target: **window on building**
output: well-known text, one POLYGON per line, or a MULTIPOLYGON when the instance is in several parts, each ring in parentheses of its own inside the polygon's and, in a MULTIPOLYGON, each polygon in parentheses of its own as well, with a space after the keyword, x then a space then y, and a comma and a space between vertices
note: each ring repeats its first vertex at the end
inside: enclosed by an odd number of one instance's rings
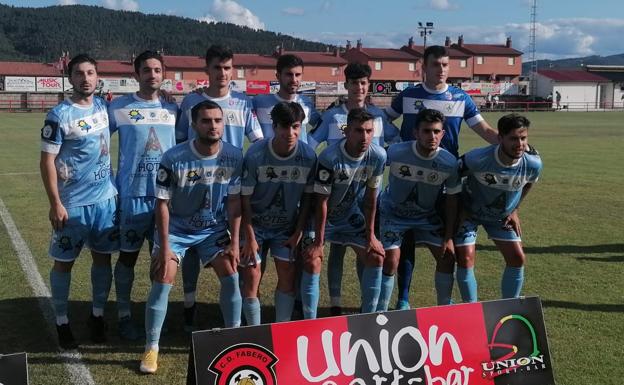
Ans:
POLYGON ((244 68, 241 68, 237 69, 237 77, 238 79, 242 79, 245 78, 245 70, 244 68))
POLYGON ((459 61, 460 68, 466 68, 467 66, 467 60, 463 59, 459 61))
POLYGON ((331 67, 331 72, 332 76, 338 76, 339 74, 339 68, 337 67, 333 67, 332 69, 331 67))
POLYGON ((381 70, 382 68, 382 62, 378 61, 379 62, 375 62, 375 70, 381 70))
POLYGON ((515 65, 515 58, 513 57, 508 57, 508 65, 512 66, 515 65))
POLYGON ((413 63, 408 63, 408 70, 412 72, 416 71, 415 70, 415 64, 413 63))
POLYGON ((476 75, 473 77, 473 81, 477 82, 480 81, 480 77, 476 75))
POLYGON ((484 57, 482 56, 477 56, 476 59, 477 64, 482 65, 480 64, 484 64, 484 57))
POLYGON ((182 72, 175 72, 174 75, 174 80, 179 81, 183 80, 182 79, 182 72))

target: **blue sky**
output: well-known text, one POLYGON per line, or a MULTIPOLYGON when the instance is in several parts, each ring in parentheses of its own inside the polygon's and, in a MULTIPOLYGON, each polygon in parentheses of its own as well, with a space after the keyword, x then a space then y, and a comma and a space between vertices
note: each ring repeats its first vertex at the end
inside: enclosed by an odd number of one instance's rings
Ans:
MULTIPOLYGON (((530 9, 531 0, 392 0, 380 1, 344 0, 206 0, 202 1, 180 0, 44 0, 14 1, 0 0, 4 4, 33 7, 76 4, 97 5, 109 8, 183 16, 205 21, 226 21, 327 43, 343 45, 349 40, 362 39, 363 45, 371 47, 401 47, 411 35, 420 43, 421 39, 416 28, 418 22, 434 22, 434 31, 427 42, 442 43, 447 35, 456 41, 458 35, 463 34, 465 42, 502 44, 507 36, 512 36, 514 48, 528 52, 530 9)), ((569 1, 538 0, 538 38, 537 42, 538 58, 556 58, 592 55, 608 55, 624 53, 621 37, 624 33, 624 2, 620 0, 569 1)))

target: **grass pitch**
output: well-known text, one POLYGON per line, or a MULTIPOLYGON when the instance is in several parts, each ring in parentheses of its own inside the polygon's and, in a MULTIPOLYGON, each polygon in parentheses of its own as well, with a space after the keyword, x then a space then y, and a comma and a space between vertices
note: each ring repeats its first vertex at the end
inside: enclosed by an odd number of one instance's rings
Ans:
MULTIPOLYGON (((562 113, 545 112, 527 114, 531 121, 530 142, 540 151, 544 164, 543 176, 521 206, 525 247, 528 258, 524 295, 538 295, 542 298, 557 384, 565 385, 616 384, 624 377, 624 338, 620 329, 624 323, 624 187, 622 167, 624 160, 621 150, 624 145, 624 113, 562 113)), ((90 256, 84 252, 74 266, 70 300, 70 318, 86 364, 98 384, 185 384, 189 339, 182 330, 182 291, 179 283, 172 292, 167 323, 168 331, 161 340, 160 366, 157 376, 140 376, 137 369, 143 343, 125 343, 115 336, 114 288, 105 314, 109 324, 109 342, 104 345, 89 345, 86 322, 90 309, 90 256)), ((2 114, 0 118, 0 198, 4 201, 34 256, 46 284, 51 263, 47 256, 50 228, 48 220, 48 204, 38 172, 39 132, 44 114, 2 114)), ((31 384, 68 384, 68 375, 57 353, 56 338, 47 333, 46 325, 12 248, 6 229, 2 226, 0 230, 0 353, 28 351, 31 384)), ((480 300, 499 299, 500 278, 504 264, 501 256, 481 231, 477 253, 477 274, 480 300)), ((411 296, 412 305, 418 307, 435 305, 432 258, 426 249, 419 249, 411 296)), ((199 324, 204 328, 219 327, 221 317, 217 306, 218 290, 213 271, 203 271, 200 280, 199 324)), ((133 298, 135 302, 133 313, 137 322, 142 323, 144 304, 149 286, 147 253, 143 252, 137 265, 133 298)), ((346 257, 343 290, 343 303, 354 311, 359 305, 359 294, 352 253, 346 257)), ((273 266, 269 266, 262 288, 263 319, 269 322, 273 318, 272 298, 275 279, 273 266)), ((461 152, 485 144, 465 126, 462 131, 461 152)), ((323 277, 321 307, 329 306, 326 285, 323 277)), ((484 116, 494 126, 501 113, 489 113, 484 116)), ((459 301, 456 287, 454 300, 459 301)), ((319 314, 327 314, 326 307, 319 314)))

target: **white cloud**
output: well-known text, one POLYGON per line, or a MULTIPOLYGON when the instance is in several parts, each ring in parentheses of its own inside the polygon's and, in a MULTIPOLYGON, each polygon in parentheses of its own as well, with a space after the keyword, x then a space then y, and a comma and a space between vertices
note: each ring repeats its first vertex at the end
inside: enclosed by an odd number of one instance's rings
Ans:
POLYGON ((327 12, 331 9, 333 4, 332 3, 330 0, 322 0, 320 8, 321 12, 327 12))
POLYGON ((265 24, 254 14, 248 9, 244 7, 235 1, 231 0, 214 0, 211 6, 208 14, 198 20, 206 22, 214 22, 219 21, 231 23, 255 29, 265 29, 265 24))
POLYGON ((117 10, 132 11, 139 11, 139 5, 137 1, 133 0, 103 0, 102 3, 105 8, 117 10))
POLYGON ((458 8, 457 4, 453 4, 448 0, 429 0, 428 3, 429 7, 435 10, 442 11, 454 10, 458 8))
POLYGON ((70 5, 74 5, 78 4, 78 1, 76 0, 59 0, 58 3, 59 5, 64 6, 70 5))
POLYGON ((302 8, 293 7, 289 7, 282 10, 283 15, 284 14, 294 16, 302 16, 305 14, 305 10, 302 8))

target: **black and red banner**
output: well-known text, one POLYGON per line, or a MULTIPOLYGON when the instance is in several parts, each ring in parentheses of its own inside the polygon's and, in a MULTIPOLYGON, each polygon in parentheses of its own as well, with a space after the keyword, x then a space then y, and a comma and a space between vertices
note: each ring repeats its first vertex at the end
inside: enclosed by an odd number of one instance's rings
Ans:
POLYGON ((193 333, 188 383, 204 385, 379 385, 419 384, 428 385, 550 385, 554 382, 540 299, 533 297, 379 313, 346 316, 303 321, 271 324, 233 329, 223 329, 193 333))
POLYGON ((14 354, 0 354, 0 384, 9 385, 28 385, 29 381, 28 376, 27 353, 16 353, 14 354))

